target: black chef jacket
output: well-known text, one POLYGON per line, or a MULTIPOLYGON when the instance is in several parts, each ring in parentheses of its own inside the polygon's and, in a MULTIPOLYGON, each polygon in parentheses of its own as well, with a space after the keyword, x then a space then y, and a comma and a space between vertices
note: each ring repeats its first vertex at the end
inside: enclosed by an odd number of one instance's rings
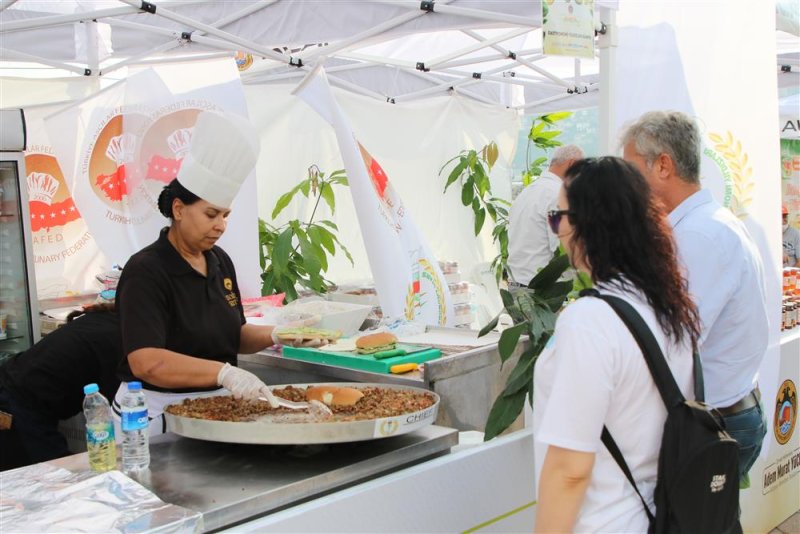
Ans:
MULTIPOLYGON (((204 252, 207 264, 207 277, 200 274, 184 259, 167 238, 168 228, 163 228, 157 241, 133 255, 123 269, 116 292, 116 306, 120 316, 123 351, 125 355, 142 348, 162 348, 190 356, 235 364, 240 344, 241 328, 245 321, 241 299, 233 264, 229 256, 218 246, 204 252)), ((120 367, 120 377, 123 381, 138 380, 131 372, 127 358, 123 358, 120 367)), ((198 391, 203 389, 167 389, 143 382, 143 388, 157 391, 174 392, 198 391)))
POLYGON ((83 386, 89 383, 98 383, 101 391, 106 398, 113 398, 119 384, 116 374, 117 367, 123 358, 117 314, 108 312, 91 312, 78 317, 44 337, 26 351, 15 356, 0 368, 0 385, 8 390, 16 400, 45 418, 52 421, 69 418, 82 410, 83 386))

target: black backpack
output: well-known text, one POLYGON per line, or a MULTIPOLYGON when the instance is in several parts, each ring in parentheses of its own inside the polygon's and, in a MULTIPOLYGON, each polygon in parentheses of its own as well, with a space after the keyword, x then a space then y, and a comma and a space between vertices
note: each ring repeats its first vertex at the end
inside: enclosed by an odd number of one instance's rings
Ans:
POLYGON ((654 494, 656 512, 654 516, 647 506, 618 447, 604 425, 601 439, 641 499, 650 523, 648 532, 652 534, 673 533, 742 533, 739 518, 739 452, 737 443, 725 430, 725 425, 718 411, 705 403, 702 370, 698 353, 694 352, 694 377, 695 401, 687 401, 681 393, 654 336, 642 318, 630 304, 621 298, 601 294, 595 290, 586 290, 580 294, 594 296, 607 302, 631 332, 641 349, 654 381, 667 408, 667 415, 659 455, 657 482, 654 494))

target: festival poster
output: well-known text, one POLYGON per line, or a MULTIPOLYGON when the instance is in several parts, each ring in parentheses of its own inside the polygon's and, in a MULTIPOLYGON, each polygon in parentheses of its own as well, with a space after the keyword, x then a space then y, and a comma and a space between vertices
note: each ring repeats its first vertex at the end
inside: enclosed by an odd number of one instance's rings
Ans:
POLYGON ((542 5, 542 14, 543 48, 544 54, 594 59, 594 39, 595 35, 594 18, 594 0, 543 0, 542 5))
POLYGON ((322 116, 334 128, 350 185, 351 192, 381 307, 385 316, 410 320, 436 325, 452 325, 455 317, 448 286, 433 254, 380 163, 354 135, 353 130, 334 97, 323 69, 318 65, 303 81, 294 93, 322 116))

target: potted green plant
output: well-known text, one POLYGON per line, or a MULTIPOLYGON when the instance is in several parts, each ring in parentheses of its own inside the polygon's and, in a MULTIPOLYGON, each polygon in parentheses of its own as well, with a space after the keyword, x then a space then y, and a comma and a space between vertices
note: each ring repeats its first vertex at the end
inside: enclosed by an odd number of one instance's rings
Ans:
POLYGON ((332 284, 323 274, 327 272, 329 256, 333 257, 339 248, 353 265, 353 259, 346 247, 339 241, 337 225, 329 220, 314 220, 321 201, 325 201, 333 215, 336 206, 334 186, 349 186, 344 169, 334 171, 327 177, 315 164, 308 168, 307 177, 278 199, 271 215, 273 222, 298 194, 316 200, 308 222, 293 219, 277 227, 259 218, 259 255, 262 272, 262 295, 285 293, 286 303, 298 298, 297 285, 301 286, 320 294, 326 293, 332 284))
POLYGON ((461 200, 463 205, 472 209, 474 216, 474 234, 478 236, 485 224, 487 213, 494 224, 492 232, 493 243, 499 243, 499 254, 492 260, 492 268, 498 281, 502 278, 508 258, 508 209, 510 205, 508 201, 494 196, 492 192, 489 174, 499 155, 497 144, 493 141, 478 150, 463 150, 456 156, 447 161, 439 171, 440 177, 448 166, 454 164, 448 175, 444 188, 444 192, 457 181, 461 184, 461 200))

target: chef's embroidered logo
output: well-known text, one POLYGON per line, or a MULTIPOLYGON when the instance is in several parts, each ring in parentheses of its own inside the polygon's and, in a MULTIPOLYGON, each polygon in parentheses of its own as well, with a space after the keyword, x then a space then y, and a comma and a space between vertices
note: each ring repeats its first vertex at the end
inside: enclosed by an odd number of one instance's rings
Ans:
POLYGON ((780 386, 776 396, 775 409, 773 421, 773 429, 775 438, 778 443, 782 445, 788 443, 791 438, 796 425, 798 404, 796 387, 792 380, 786 379, 780 386))
POLYGON ((226 290, 231 291, 233 287, 233 284, 231 279, 226 277, 223 281, 223 284, 226 290))

